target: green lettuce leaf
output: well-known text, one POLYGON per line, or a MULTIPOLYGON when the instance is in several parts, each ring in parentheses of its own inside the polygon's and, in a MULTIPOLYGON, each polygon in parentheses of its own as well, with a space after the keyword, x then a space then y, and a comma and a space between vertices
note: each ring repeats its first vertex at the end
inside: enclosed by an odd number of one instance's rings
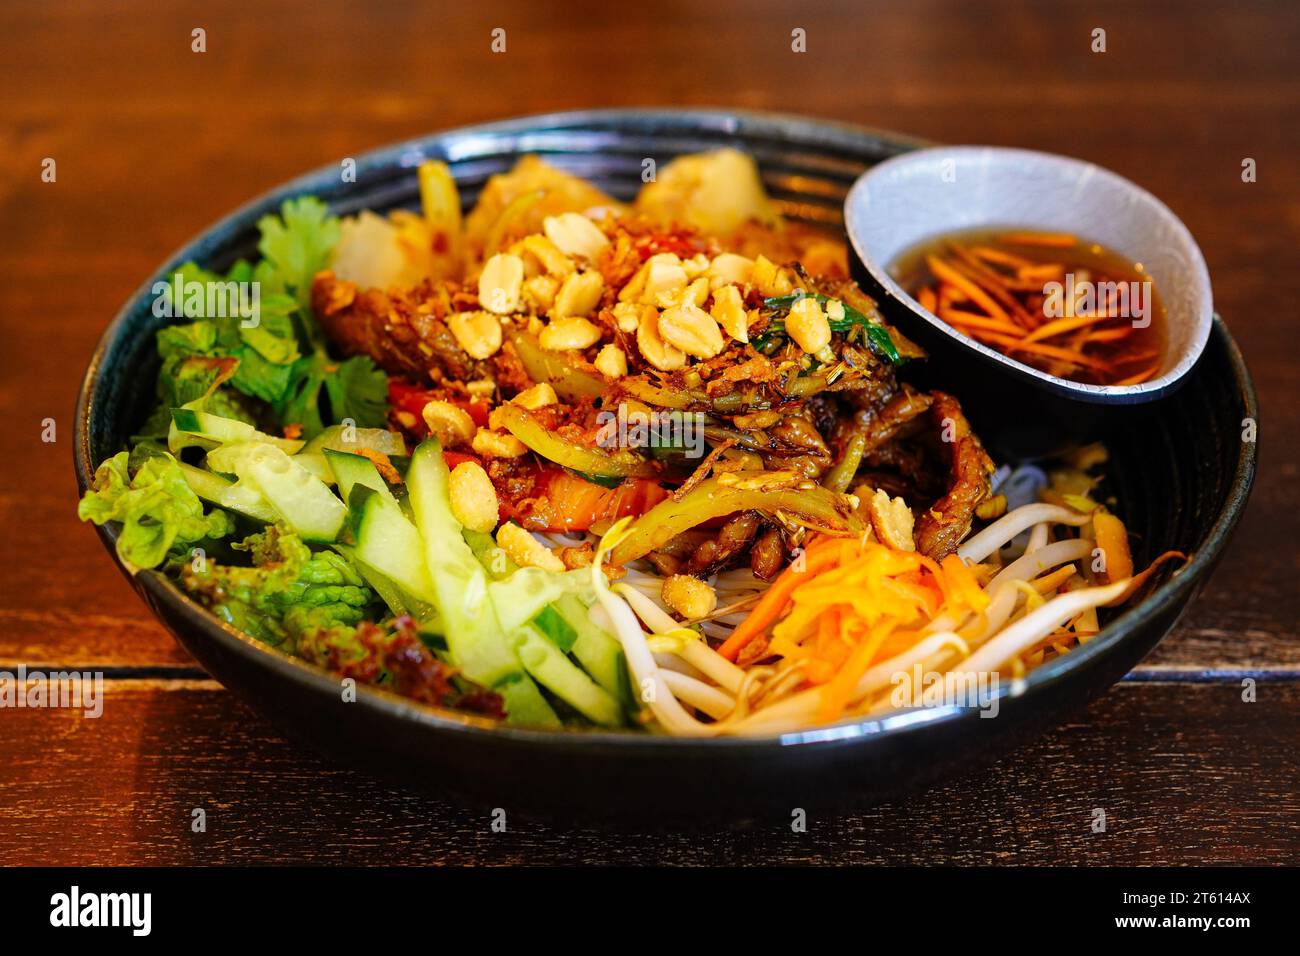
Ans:
POLYGON ((190 546, 205 539, 218 539, 230 534, 234 525, 230 516, 218 509, 205 514, 201 501, 189 487, 174 458, 164 454, 149 457, 132 476, 129 472, 127 452, 122 452, 100 465, 78 508, 79 519, 101 525, 113 521, 123 524, 116 545, 117 554, 130 572, 160 566, 170 556, 181 557, 190 546))

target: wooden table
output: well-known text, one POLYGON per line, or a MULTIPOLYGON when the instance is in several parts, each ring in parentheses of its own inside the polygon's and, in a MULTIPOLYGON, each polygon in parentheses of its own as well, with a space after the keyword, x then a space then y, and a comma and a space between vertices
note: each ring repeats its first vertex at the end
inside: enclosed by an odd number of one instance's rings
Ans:
POLYGON ((4 233, 0 262, 0 667, 102 668, 108 678, 104 716, 92 721, 66 710, 0 710, 0 844, 29 846, 43 863, 407 862, 412 863, 736 863, 793 862, 1100 863, 1295 862, 1299 845, 1296 752, 1300 731, 1300 635, 1297 631, 1300 423, 1295 386, 1300 208, 1295 189, 1300 132, 1300 7, 1284 3, 1190 2, 1142 9, 1121 0, 980 3, 934 0, 889 4, 575 4, 564 14, 542 4, 275 3, 205 12, 206 4, 93 4, 51 0, 0 7, 4 233), (1216 299, 1249 359, 1263 405, 1262 466, 1249 510, 1217 574, 1177 629, 1138 671, 1068 723, 989 769, 911 799, 840 818, 816 819, 798 836, 783 818, 705 834, 665 832, 632 820, 623 832, 518 823, 505 835, 491 832, 487 808, 450 806, 329 763, 290 744, 193 665, 115 572, 91 530, 77 523, 71 457, 73 401, 84 364, 111 314, 171 250, 235 205, 302 170, 438 128, 538 111, 616 105, 714 105, 805 112, 956 142, 993 142, 1071 153, 1103 164, 1157 191, 1198 236, 1213 275, 1216 299), (190 832, 194 807, 206 808, 207 833, 190 832), (1257 703, 1242 703, 1242 678, 1257 680, 1257 703), (206 29, 207 53, 191 52, 191 30, 206 29), (489 51, 493 28, 506 29, 506 53, 489 51), (1095 807, 1107 810, 1107 833, 1091 833, 1095 807), (1106 53, 1090 52, 1095 27, 1106 29, 1106 53), (807 53, 791 52, 793 29, 806 30, 807 53), (57 182, 41 181, 43 158, 56 159, 57 182), (1256 160, 1257 182, 1242 182, 1243 159, 1256 160), (57 441, 41 441, 45 418, 55 420, 57 441))

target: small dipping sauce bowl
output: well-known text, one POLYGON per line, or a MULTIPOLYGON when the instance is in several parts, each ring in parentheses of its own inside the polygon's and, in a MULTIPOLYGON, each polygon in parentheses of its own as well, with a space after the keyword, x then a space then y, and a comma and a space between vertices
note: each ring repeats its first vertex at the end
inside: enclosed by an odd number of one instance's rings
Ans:
POLYGON ((1041 152, 1001 147, 958 146, 923 149, 905 153, 872 167, 857 180, 845 200, 844 213, 856 280, 876 299, 887 318, 930 353, 935 380, 961 382, 963 402, 972 391, 996 398, 1007 413, 1006 402, 1028 402, 1041 413, 1013 443, 1017 455, 1049 453, 1065 436, 1056 426, 1063 418, 1074 426, 1096 418, 1084 406, 1131 405, 1153 401, 1173 391, 1198 361, 1210 336, 1213 313, 1211 284, 1203 256, 1187 227, 1152 194, 1114 173, 1084 161, 1041 152), (963 334, 925 309, 897 280, 891 270, 910 250, 937 238, 986 229, 1013 229, 1067 232, 1101 245, 1143 267, 1165 305, 1159 365, 1149 380, 1129 385, 1103 385, 1072 381, 1025 364, 963 334))

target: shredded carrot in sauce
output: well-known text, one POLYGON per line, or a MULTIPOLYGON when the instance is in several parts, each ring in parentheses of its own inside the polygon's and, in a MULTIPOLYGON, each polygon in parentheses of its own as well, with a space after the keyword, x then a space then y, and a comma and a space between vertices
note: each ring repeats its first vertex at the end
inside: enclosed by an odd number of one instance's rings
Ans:
POLYGON ((1058 376, 1095 384, 1134 386, 1160 373, 1163 348, 1154 319, 1163 319, 1163 312, 1146 273, 1099 246, 1065 233, 995 231, 965 239, 949 237, 933 241, 905 255, 896 269, 923 308, 955 329, 1022 362, 1058 376))

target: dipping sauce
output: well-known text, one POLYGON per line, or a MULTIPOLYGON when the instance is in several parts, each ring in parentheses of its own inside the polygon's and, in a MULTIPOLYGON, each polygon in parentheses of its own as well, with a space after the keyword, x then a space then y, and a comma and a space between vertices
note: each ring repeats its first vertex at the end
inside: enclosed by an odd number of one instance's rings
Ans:
POLYGON ((1154 377, 1161 365, 1165 311, 1153 284, 1140 263, 1132 263, 1102 245, 1068 234, 1010 228, 965 231, 925 242, 900 256, 890 270, 896 280, 932 314, 964 334, 1016 360, 1067 380, 1098 385, 1135 385, 1154 377))

